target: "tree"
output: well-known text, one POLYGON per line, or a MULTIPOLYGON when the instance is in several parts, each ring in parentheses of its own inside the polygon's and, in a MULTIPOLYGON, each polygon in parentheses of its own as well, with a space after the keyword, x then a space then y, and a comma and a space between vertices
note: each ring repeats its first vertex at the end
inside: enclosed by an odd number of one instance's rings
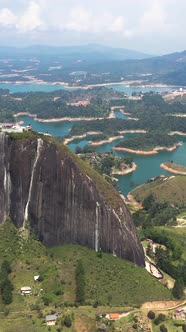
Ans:
POLYGON ((7 305, 11 303, 12 301, 12 288, 13 288, 10 281, 8 279, 6 283, 4 286, 1 291, 2 297, 2 299, 3 303, 7 305))
POLYGON ((13 286, 11 282, 8 277, 8 274, 11 273, 11 266, 9 262, 5 260, 4 260, 1 267, 0 278, 0 287, 2 299, 3 303, 7 305, 11 303, 12 301, 12 296, 13 286))
POLYGON ((169 250, 165 249, 164 249, 161 247, 157 247, 156 249, 155 258, 158 266, 163 269, 165 266, 167 262, 169 262, 170 257, 170 253, 169 250))
POLYGON ((78 261, 76 269, 76 299, 77 303, 82 304, 84 303, 85 299, 85 273, 83 265, 81 261, 78 261))
POLYGON ((184 290, 184 284, 182 278, 177 278, 179 279, 176 279, 174 286, 172 290, 172 292, 175 298, 180 299, 182 298, 184 290))
POLYGON ((150 209, 155 203, 155 199, 153 194, 151 194, 146 197, 145 198, 143 201, 143 203, 142 203, 145 210, 150 210, 150 209))
POLYGON ((1 266, 1 270, 4 271, 6 271, 7 274, 10 274, 11 272, 12 271, 10 262, 6 260, 4 260, 1 266))
POLYGON ((147 315, 148 318, 152 320, 155 318, 155 313, 153 311, 149 311, 147 315))

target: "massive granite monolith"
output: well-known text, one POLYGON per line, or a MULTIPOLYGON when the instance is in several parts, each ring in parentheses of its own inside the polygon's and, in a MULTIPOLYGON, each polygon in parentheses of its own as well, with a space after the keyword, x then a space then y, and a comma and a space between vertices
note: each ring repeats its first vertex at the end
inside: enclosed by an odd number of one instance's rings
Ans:
POLYGON ((120 196, 111 185, 106 182, 95 172, 87 165, 76 156, 71 153, 66 147, 51 137, 38 136, 31 134, 25 140, 25 136, 7 135, 0 133, 0 224, 9 216, 16 226, 20 228, 25 226, 25 221, 29 222, 34 232, 43 243, 48 246, 53 246, 66 243, 79 244, 97 250, 101 249, 105 252, 111 253, 131 261, 139 265, 144 266, 144 253, 133 224, 131 215, 120 196))

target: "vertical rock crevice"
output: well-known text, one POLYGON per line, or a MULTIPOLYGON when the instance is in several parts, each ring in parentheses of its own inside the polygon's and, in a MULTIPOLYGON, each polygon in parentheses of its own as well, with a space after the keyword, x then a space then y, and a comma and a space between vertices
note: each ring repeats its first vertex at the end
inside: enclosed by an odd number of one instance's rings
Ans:
POLYGON ((26 221, 28 221, 28 213, 29 205, 31 198, 33 184, 35 172, 36 171, 37 163, 39 159, 42 148, 43 143, 42 139, 37 139, 37 147, 35 160, 32 168, 30 182, 29 188, 28 197, 25 208, 24 213, 23 229, 24 228, 25 228, 26 221))

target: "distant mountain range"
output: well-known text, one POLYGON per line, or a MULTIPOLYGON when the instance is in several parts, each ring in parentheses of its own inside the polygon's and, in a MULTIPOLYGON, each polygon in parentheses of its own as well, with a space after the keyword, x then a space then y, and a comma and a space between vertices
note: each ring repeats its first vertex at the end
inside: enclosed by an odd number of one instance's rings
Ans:
POLYGON ((151 56, 134 50, 125 49, 121 48, 113 48, 109 46, 104 46, 96 44, 87 44, 89 45, 69 46, 60 47, 46 46, 42 46, 38 45, 25 48, 7 47, 0 47, 0 56, 12 56, 10 55, 17 56, 21 55, 28 56, 37 56, 41 57, 46 56, 56 56, 62 59, 70 59, 75 61, 79 60, 83 62, 94 62, 114 60, 139 59, 149 58, 151 56))
POLYGON ((146 80, 147 82, 171 84, 174 85, 186 85, 186 51, 178 52, 161 56, 150 57, 141 59, 127 59, 118 61, 114 60, 110 61, 106 61, 103 63, 95 63, 91 65, 81 64, 81 70, 87 71, 90 75, 95 73, 98 74, 109 73, 110 77, 109 79, 108 75, 106 80, 111 79, 111 81, 118 81, 122 79, 127 80, 146 80))
POLYGON ((95 44, 89 44, 89 45, 57 47, 47 46, 31 46, 26 48, 4 47, 0 47, 0 59, 13 59, 12 67, 8 66, 5 62, 1 63, 0 68, 6 73, 11 74, 11 68, 15 70, 23 69, 27 68, 27 74, 33 75, 33 72, 28 73, 28 68, 30 68, 30 61, 35 59, 39 60, 37 64, 34 68, 34 76, 38 79, 42 79, 47 76, 47 80, 51 82, 62 81, 73 85, 102 84, 112 82, 118 82, 124 80, 141 80, 145 83, 160 83, 183 86, 186 86, 186 51, 173 53, 161 56, 155 56, 144 54, 140 52, 121 48, 114 48, 107 46, 103 46, 95 44), (52 67, 52 72, 47 73, 52 67))

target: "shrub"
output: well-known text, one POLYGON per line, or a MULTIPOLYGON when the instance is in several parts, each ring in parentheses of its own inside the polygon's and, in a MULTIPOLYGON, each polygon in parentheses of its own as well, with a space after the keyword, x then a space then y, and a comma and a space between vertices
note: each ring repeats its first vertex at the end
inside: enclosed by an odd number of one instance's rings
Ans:
POLYGON ((165 321, 166 317, 164 314, 159 314, 159 315, 154 321, 155 324, 158 325, 162 322, 165 321))
POLYGON ((64 319, 64 325, 67 327, 71 327, 72 323, 72 320, 70 316, 66 316, 64 319))
POLYGON ((93 308, 97 308, 98 306, 98 301, 96 300, 93 304, 93 308))
POLYGON ((133 329, 137 330, 138 326, 137 323, 135 323, 132 325, 133 329))
POLYGON ((42 299, 45 306, 47 306, 51 303, 51 299, 47 296, 43 296, 42 299))
POLYGON ((102 258, 102 251, 100 249, 96 254, 98 258, 102 258))
POLYGON ((182 298, 184 291, 184 284, 182 279, 177 279, 175 282, 174 286, 172 290, 172 292, 175 298, 180 299, 182 298))
POLYGON ((56 296, 63 295, 65 293, 60 289, 58 290, 56 290, 55 294, 56 296))
POLYGON ((134 318, 133 319, 135 323, 138 323, 139 319, 138 320, 138 316, 134 316, 134 318))
POLYGON ((168 329, 164 326, 166 325, 161 325, 160 327, 160 331, 163 332, 168 332, 168 329))
POLYGON ((8 310, 4 310, 4 315, 6 318, 9 314, 9 310, 7 309, 8 310))

